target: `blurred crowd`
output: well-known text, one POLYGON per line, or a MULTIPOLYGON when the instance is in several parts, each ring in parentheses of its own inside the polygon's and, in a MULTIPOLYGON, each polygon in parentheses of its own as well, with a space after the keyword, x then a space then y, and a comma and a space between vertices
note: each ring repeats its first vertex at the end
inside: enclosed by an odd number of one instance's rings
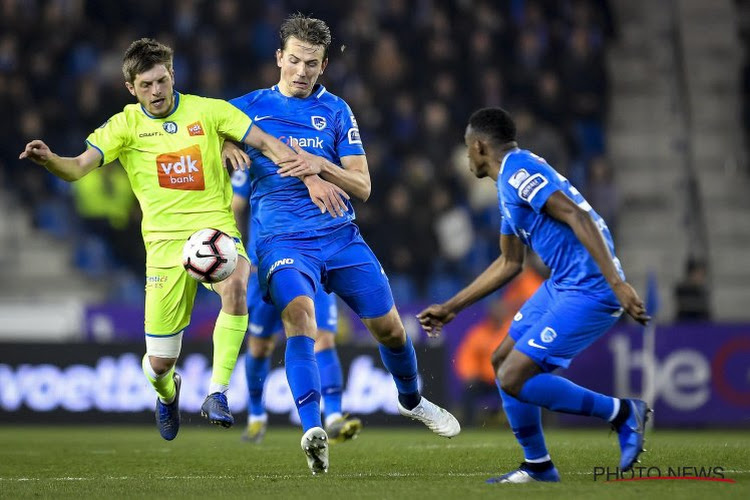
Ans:
POLYGON ((279 81, 273 53, 278 46, 278 26, 288 14, 298 11, 324 19, 331 27, 333 35, 329 66, 320 83, 349 102, 360 125, 374 184, 370 201, 355 206, 362 232, 387 270, 398 300, 439 299, 449 295, 498 255, 499 212, 493 183, 475 181, 468 172, 463 133, 470 112, 482 106, 504 106, 512 112, 517 120, 520 145, 544 157, 580 189, 611 226, 616 225, 618 203, 611 168, 605 159, 608 88, 605 51, 615 29, 606 0, 384 0, 332 0, 315 2, 296 0, 204 0, 111 2, 75 0, 0 0, 0 134, 0 183, 33 213, 36 225, 62 238, 77 235, 76 265, 91 274, 102 274, 113 264, 127 270, 142 287, 143 260, 138 228, 139 213, 118 166, 103 169, 85 183, 71 187, 17 156, 29 139, 42 137, 58 154, 77 155, 87 134, 133 99, 123 86, 121 54, 134 39, 149 35, 175 48, 176 88, 183 92, 228 99, 279 81))

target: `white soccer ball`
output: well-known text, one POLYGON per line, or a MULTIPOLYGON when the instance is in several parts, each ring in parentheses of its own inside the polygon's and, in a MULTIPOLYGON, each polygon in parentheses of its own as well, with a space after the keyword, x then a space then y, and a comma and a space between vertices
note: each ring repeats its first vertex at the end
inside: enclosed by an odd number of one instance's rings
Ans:
POLYGON ((190 276, 199 281, 209 283, 217 283, 229 277, 236 268, 238 254, 235 242, 232 237, 217 229, 208 228, 197 231, 189 237, 183 248, 183 266, 190 276))

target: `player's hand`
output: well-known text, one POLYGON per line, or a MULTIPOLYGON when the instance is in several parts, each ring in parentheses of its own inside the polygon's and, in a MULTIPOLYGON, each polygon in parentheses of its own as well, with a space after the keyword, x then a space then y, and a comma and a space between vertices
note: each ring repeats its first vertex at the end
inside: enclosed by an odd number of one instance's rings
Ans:
POLYGON ((623 308, 630 316, 641 324, 645 325, 652 319, 646 313, 645 305, 632 286, 628 283, 623 281, 614 285, 613 290, 618 300, 623 308))
POLYGON ((301 178, 306 176, 319 174, 322 170, 322 158, 303 150, 296 142, 292 142, 292 147, 297 153, 296 157, 291 157, 288 159, 283 160, 279 163, 280 167, 276 172, 283 177, 294 177, 301 178))
POLYGON ((53 154, 48 146, 42 140, 33 140, 27 144, 23 152, 19 155, 19 159, 28 159, 40 165, 45 166, 51 158, 53 154))
POLYGON ((235 144, 232 141, 226 140, 223 145, 221 155, 223 164, 226 165, 228 160, 231 167, 235 170, 246 170, 250 164, 250 159, 243 149, 240 148, 235 144))
POLYGON ((449 308, 442 304, 433 304, 428 307, 419 313, 416 316, 423 328, 429 337, 438 337, 442 330, 443 326, 451 321, 455 318, 456 313, 449 308))
POLYGON ((315 174, 304 178, 304 183, 307 187, 311 198, 313 202, 323 213, 327 211, 333 217, 343 216, 348 209, 345 201, 349 199, 349 195, 342 189, 334 184, 324 180, 315 174))

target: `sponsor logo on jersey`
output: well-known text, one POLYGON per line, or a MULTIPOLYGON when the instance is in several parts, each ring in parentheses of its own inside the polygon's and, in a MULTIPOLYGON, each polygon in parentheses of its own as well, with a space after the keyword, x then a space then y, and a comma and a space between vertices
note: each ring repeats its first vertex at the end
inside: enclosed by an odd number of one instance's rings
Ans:
POLYGON ((551 343, 557 336, 557 334, 555 330, 550 327, 545 327, 540 336, 541 340, 546 343, 551 343))
POLYGON ((267 274, 267 279, 279 266, 286 265, 290 265, 294 263, 294 259, 292 258, 282 258, 273 263, 269 270, 267 274))
POLYGON ((548 184, 548 179, 538 172, 525 180, 518 188, 518 194, 520 198, 528 202, 530 202, 541 189, 548 184))
POLYGON ((521 183, 529 177, 529 173, 525 169, 521 168, 513 174, 508 181, 510 185, 514 188, 518 189, 521 183))
POLYGON ((150 132, 142 133, 138 134, 138 137, 140 138, 149 137, 160 136, 164 135, 162 133, 158 131, 153 131, 155 132, 150 132))
POLYGON ((347 134, 349 144, 362 144, 359 129, 355 127, 351 127, 353 128, 350 128, 347 134))
POLYGON ((317 116, 313 115, 315 116, 311 116, 311 122, 314 128, 320 131, 324 129, 326 127, 327 123, 325 117, 321 116, 317 116))
POLYGON ((323 148, 323 139, 317 136, 315 137, 305 137, 283 136, 279 136, 278 139, 288 145, 291 146, 295 144, 302 148, 323 148))
POLYGON ((201 124, 199 120, 187 126, 187 129, 190 136, 203 136, 204 132, 201 124))
POLYGON ((178 131, 178 127, 176 123, 172 121, 168 121, 163 124, 163 127, 166 132, 170 134, 174 134, 178 131))
POLYGON ((201 151, 199 146, 196 145, 174 152, 159 155, 156 159, 156 163, 158 172, 159 186, 170 189, 189 190, 205 190, 205 185, 201 151))

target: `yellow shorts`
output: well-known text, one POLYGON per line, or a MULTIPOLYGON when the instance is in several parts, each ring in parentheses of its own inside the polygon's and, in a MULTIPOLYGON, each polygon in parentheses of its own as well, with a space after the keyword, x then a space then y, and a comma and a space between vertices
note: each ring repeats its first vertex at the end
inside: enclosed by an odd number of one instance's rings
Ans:
MULTIPOLYGON (((185 240, 168 240, 146 241, 146 248, 145 323, 145 333, 151 335, 169 335, 177 333, 189 325, 195 297, 197 292, 197 286, 199 282, 189 276, 182 266, 182 252, 185 240)), ((249 261, 246 251, 238 235, 230 235, 234 237, 238 254, 249 261)), ((205 285, 211 290, 210 283, 205 285)))

